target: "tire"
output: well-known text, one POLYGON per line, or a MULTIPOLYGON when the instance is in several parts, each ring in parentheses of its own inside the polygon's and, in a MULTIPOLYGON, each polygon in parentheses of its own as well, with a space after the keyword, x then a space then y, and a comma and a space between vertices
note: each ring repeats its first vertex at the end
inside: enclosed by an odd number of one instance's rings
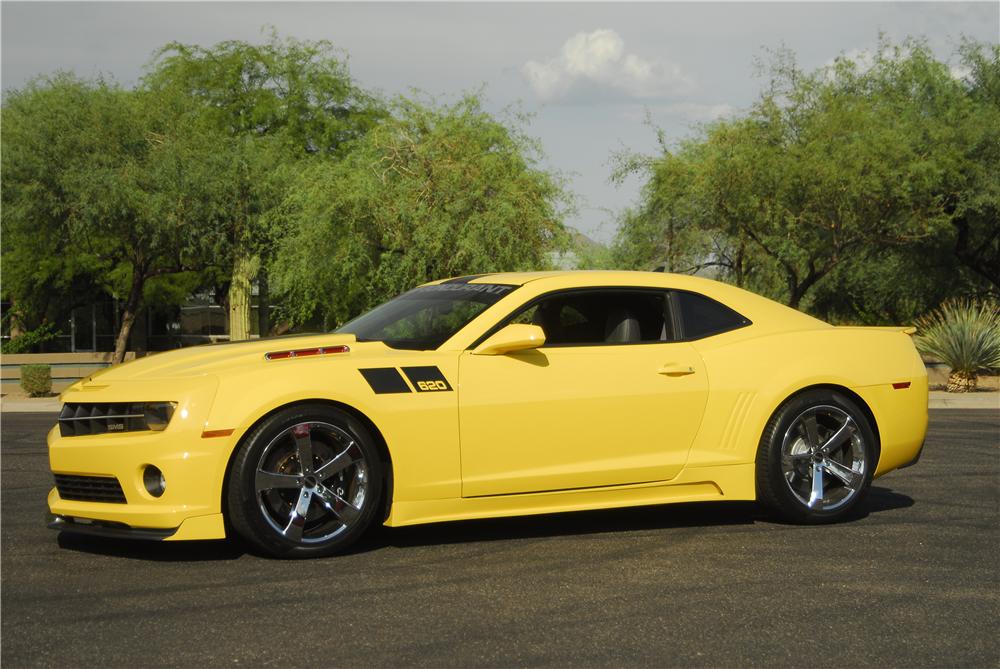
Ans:
POLYGON ((829 523, 844 519, 867 495, 878 459, 878 443, 868 417, 852 399, 834 390, 817 389, 804 392, 790 399, 775 412, 763 432, 756 462, 757 498, 786 521, 805 524, 829 523))
POLYGON ((237 452, 227 480, 226 515, 233 529, 253 547, 271 556, 297 558, 329 556, 344 551, 370 527, 379 508, 383 486, 383 466, 372 437, 360 422, 345 412, 326 405, 299 405, 277 412, 252 430, 242 442, 237 452), (301 462, 311 459, 311 464, 303 469, 301 462))

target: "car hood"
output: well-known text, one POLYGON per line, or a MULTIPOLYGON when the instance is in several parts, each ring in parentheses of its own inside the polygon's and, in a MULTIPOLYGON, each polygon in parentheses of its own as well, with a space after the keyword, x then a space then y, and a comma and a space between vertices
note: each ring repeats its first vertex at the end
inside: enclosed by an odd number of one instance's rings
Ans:
POLYGON ((316 334, 279 337, 239 342, 202 345, 153 354, 102 370, 82 380, 81 385, 103 385, 111 382, 166 378, 191 377, 220 372, 232 368, 245 369, 249 366, 268 364, 263 355, 270 352, 348 345, 353 349, 377 346, 384 349, 384 344, 377 342, 357 343, 354 334, 316 334))

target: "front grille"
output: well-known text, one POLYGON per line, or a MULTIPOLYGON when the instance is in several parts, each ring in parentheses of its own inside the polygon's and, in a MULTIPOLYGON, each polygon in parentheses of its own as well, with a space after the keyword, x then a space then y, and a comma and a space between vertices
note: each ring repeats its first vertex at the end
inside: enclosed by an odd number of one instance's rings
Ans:
POLYGON ((60 434, 65 437, 109 433, 140 431, 148 430, 144 413, 144 403, 65 403, 59 417, 60 434))
POLYGON ((95 476, 86 476, 54 474, 55 482, 60 497, 65 500, 116 503, 127 503, 122 489, 117 479, 113 477, 95 476))

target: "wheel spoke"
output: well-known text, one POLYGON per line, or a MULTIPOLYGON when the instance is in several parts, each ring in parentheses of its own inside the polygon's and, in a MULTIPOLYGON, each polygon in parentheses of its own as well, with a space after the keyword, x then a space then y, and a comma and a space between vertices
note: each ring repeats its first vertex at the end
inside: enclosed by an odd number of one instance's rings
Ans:
POLYGON ((315 472, 317 479, 322 482, 352 465, 360 459, 360 457, 355 457, 350 454, 356 443, 352 441, 348 445, 343 451, 317 469, 315 472))
POLYGON ((313 494, 312 490, 303 489, 300 494, 298 500, 289 517, 289 521, 283 532, 286 537, 295 541, 301 540, 306 519, 313 494))
POLYGON ((818 434, 817 420, 815 415, 810 415, 802 418, 802 423, 805 433, 807 444, 811 447, 816 447, 820 445, 820 440, 818 434))
POLYGON ((797 464, 809 460, 812 454, 808 453, 790 453, 782 454, 782 465, 785 472, 795 469, 797 464))
POLYGON ((812 509, 821 504, 824 496, 823 473, 823 467, 818 461, 812 465, 812 479, 811 494, 807 506, 812 509))
POLYGON ((851 418, 847 416, 843 425, 822 445, 820 449, 823 454, 827 454, 840 447, 852 436, 854 428, 854 424, 851 418))
POLYGON ((348 431, 336 424, 300 414, 298 418, 275 433, 259 457, 256 468, 249 473, 259 512, 276 536, 295 545, 324 545, 357 525, 368 513, 369 464, 360 440, 348 431))
POLYGON ((323 502, 325 508, 330 511, 345 525, 352 523, 360 514, 361 510, 348 502, 329 488, 321 485, 316 488, 316 493, 323 502))
POLYGON ((826 459, 823 464, 825 470, 843 482, 845 486, 852 490, 856 490, 863 474, 862 473, 831 459, 826 459))
POLYGON ((259 492, 275 489, 287 489, 296 488, 301 486, 301 477, 297 475, 291 475, 257 470, 255 480, 255 488, 259 492))
POLYGON ((293 427, 292 432, 295 442, 297 455, 303 475, 312 473, 313 461, 313 454, 311 434, 311 425, 308 423, 303 423, 293 427))

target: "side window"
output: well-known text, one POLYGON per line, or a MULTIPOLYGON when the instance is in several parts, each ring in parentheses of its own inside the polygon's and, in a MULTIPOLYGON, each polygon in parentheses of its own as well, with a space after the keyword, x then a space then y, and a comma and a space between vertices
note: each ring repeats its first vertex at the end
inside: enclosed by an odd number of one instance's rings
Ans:
POLYGON ((608 290, 604 291, 577 291, 558 294, 543 299, 512 317, 508 322, 540 325, 546 334, 546 345, 585 345, 647 343, 673 340, 674 335, 669 312, 666 292, 633 290, 608 290))
POLYGON ((697 339, 742 327, 751 324, 749 320, 728 307, 705 296, 695 293, 676 291, 673 295, 679 310, 682 326, 684 339, 697 339))

